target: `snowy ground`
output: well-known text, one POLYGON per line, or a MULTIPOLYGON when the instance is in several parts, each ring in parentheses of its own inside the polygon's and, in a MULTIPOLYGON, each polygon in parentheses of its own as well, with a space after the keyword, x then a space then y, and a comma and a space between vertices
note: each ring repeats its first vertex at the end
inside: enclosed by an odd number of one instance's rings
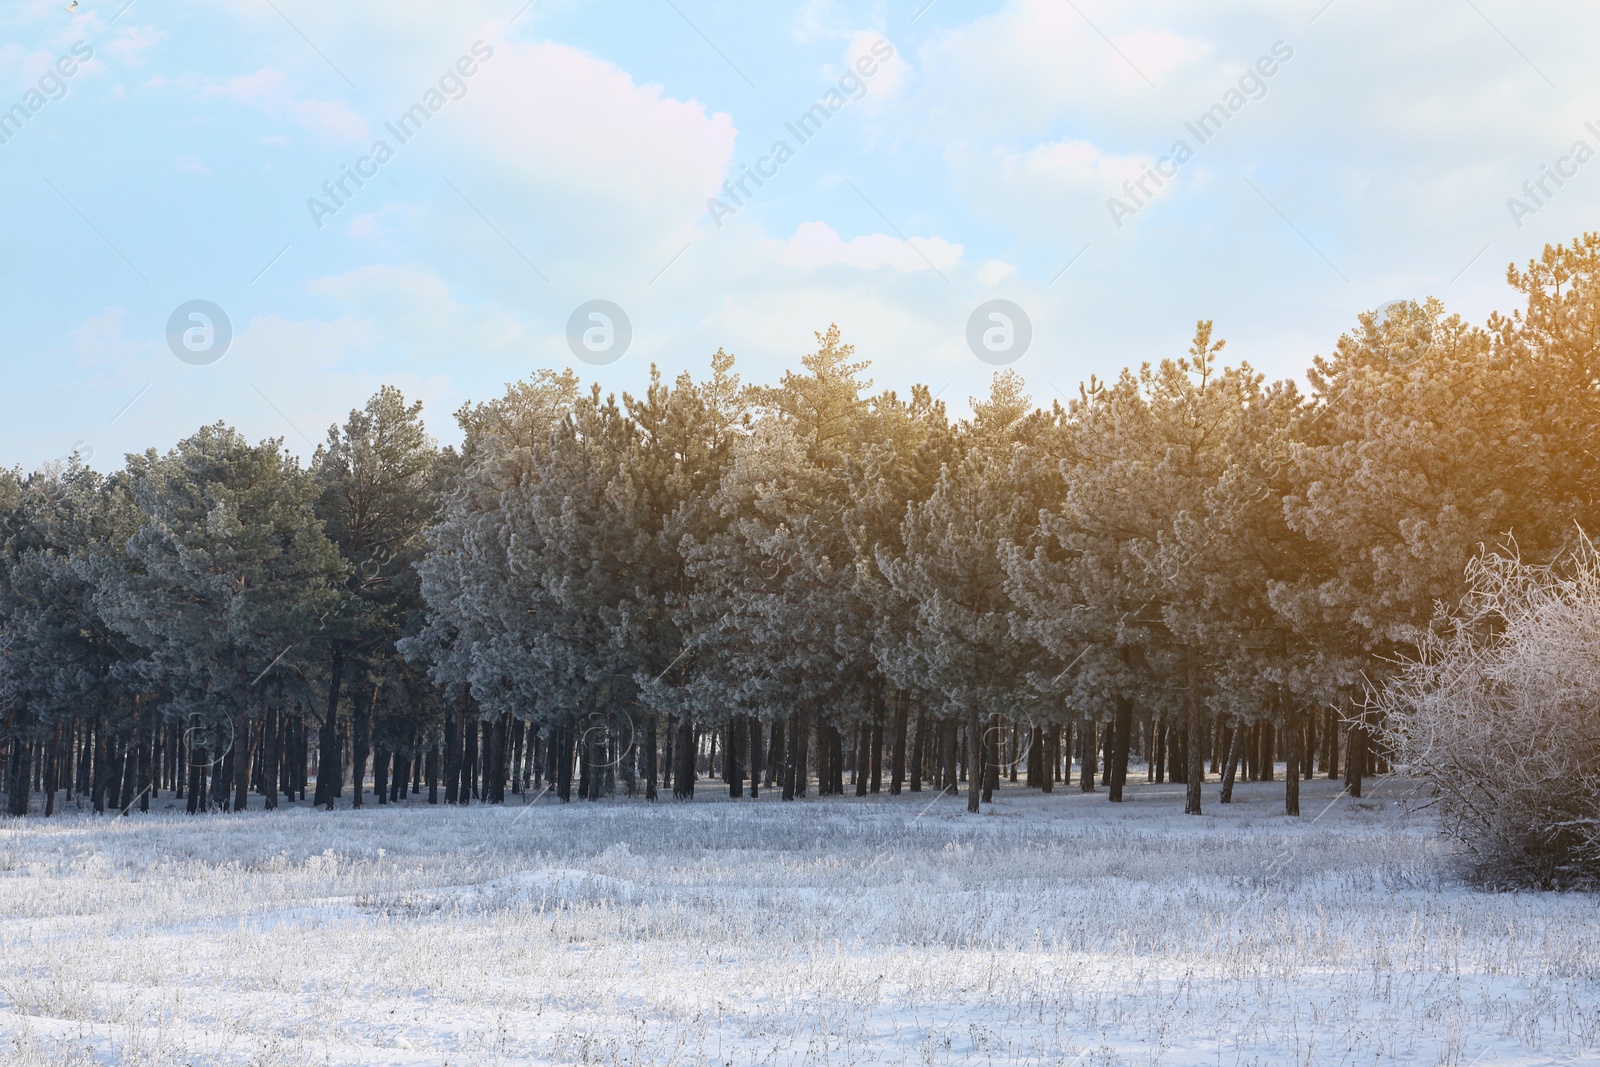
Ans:
POLYGON ((1307 782, 1300 821, 1281 817, 1281 783, 1243 784, 1227 809, 1206 786, 1207 816, 1184 818, 1179 787, 1136 784, 1120 809, 1097 795, 1004 790, 991 812, 967 817, 963 801, 920 796, 731 802, 709 789, 691 805, 630 800, 454 810, 422 804, 326 814, 303 809, 238 816, 33 817, 0 825, 0 1064, 47 1064, 755 1064, 1600 1064, 1600 901, 1577 896, 1484 893, 1460 886, 1426 814, 1405 812, 1403 783, 1381 783, 1367 801, 1336 800, 1333 782, 1307 782))

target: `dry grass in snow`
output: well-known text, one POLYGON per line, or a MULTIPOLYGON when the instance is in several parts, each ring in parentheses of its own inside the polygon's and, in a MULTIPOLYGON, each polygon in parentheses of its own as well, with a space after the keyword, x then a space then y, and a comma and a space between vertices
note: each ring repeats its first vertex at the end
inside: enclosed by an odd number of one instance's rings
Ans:
POLYGON ((1184 818, 1179 786, 1133 785, 1120 808, 1095 795, 1002 790, 992 811, 968 817, 959 799, 917 795, 750 802, 705 795, 690 804, 636 800, 455 809, 416 803, 361 811, 31 818, 0 825, 0 1064, 28 1065, 587 1064, 887 1064, 1300 1065, 1600 1063, 1600 916, 1592 896, 1478 892, 1460 884, 1429 814, 1405 811, 1403 783, 1378 782, 1370 800, 1337 799, 1334 782, 1306 783, 1302 820, 1281 817, 1281 783, 1241 783, 1229 808, 1206 787, 1207 816, 1184 818))

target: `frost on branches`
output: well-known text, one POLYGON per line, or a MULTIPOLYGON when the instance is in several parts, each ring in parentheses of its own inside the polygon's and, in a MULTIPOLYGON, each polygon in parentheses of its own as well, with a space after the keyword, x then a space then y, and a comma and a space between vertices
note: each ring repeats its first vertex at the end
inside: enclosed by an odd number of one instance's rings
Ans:
POLYGON ((1436 786, 1445 829, 1467 846, 1478 875, 1495 884, 1534 884, 1547 888, 1600 885, 1600 551, 1584 536, 1575 549, 1553 565, 1533 566, 1511 556, 1485 555, 1469 567, 1470 594, 1389 687, 1384 699, 1403 757, 1436 786))

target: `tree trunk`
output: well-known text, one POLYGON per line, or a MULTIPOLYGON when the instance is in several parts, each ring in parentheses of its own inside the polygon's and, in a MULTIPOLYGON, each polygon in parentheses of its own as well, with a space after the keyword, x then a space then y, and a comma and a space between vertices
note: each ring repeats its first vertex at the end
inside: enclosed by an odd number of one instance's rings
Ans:
POLYGON ((1202 815, 1201 788, 1204 776, 1203 765, 1205 731, 1200 689, 1201 683, 1200 663, 1198 650, 1191 647, 1186 650, 1185 662, 1187 683, 1185 693, 1187 718, 1186 765, 1186 795, 1185 814, 1202 815))
POLYGON ((6 756, 6 791, 7 795, 6 814, 12 817, 24 817, 28 814, 31 761, 31 746, 22 738, 24 728, 19 715, 14 717, 10 725, 6 756))
POLYGON ((1348 729, 1348 739, 1346 755, 1346 787, 1351 797, 1359 799, 1362 795, 1363 778, 1366 772, 1367 748, 1367 734, 1364 722, 1352 722, 1348 729))
MULTIPOLYGON (((105 810, 106 782, 110 757, 110 740, 108 736, 107 724, 103 720, 95 723, 91 800, 94 814, 103 814, 105 810)), ((20 738, 13 740, 13 746, 20 745, 20 738)))
POLYGON ((574 751, 574 741, 570 725, 565 721, 551 728, 551 760, 552 778, 555 783, 558 800, 564 803, 570 802, 572 793, 572 775, 574 751))
POLYGON ((56 794, 59 787, 60 768, 63 762, 62 743, 62 725, 59 721, 53 726, 50 744, 50 757, 46 767, 44 784, 45 798, 44 816, 49 817, 54 814, 56 794))
POLYGON ((1315 756, 1318 750, 1317 737, 1317 716, 1314 711, 1297 715, 1301 724, 1302 738, 1299 750, 1300 755, 1301 777, 1309 781, 1314 775, 1315 756))
POLYGON ((782 768, 781 799, 785 801, 794 800, 798 760, 795 748, 795 740, 799 733, 798 725, 800 712, 798 708, 790 712, 783 739, 784 743, 782 768))
POLYGON ((810 728, 812 717, 808 701, 802 701, 796 721, 794 733, 791 743, 796 754, 795 781, 794 785, 795 797, 802 799, 807 796, 809 788, 809 765, 808 756, 811 738, 810 728))
MULTIPOLYGON (((508 767, 510 718, 509 713, 503 713, 488 726, 490 751, 489 758, 486 762, 486 798, 489 803, 503 804, 505 799, 505 789, 508 777, 508 767)), ((590 799, 598 799, 598 794, 590 799)))
POLYGON ((688 800, 693 798, 696 773, 696 752, 697 746, 692 719, 686 715, 680 719, 675 746, 675 762, 673 786, 674 798, 681 800, 688 800))
POLYGON ((1299 817, 1300 764, 1302 757, 1302 733, 1297 715, 1288 705, 1284 705, 1286 753, 1285 796, 1285 813, 1289 816, 1299 817))
POLYGON ((968 786, 967 809, 969 813, 979 813, 983 783, 985 776, 979 768, 982 761, 983 737, 983 725, 978 709, 974 705, 969 711, 967 718, 967 776, 968 786))
POLYGON ((645 797, 648 802, 655 802, 658 798, 658 746, 657 729, 658 717, 656 713, 652 712, 646 716, 643 757, 646 782, 645 797))
POLYGON ((270 703, 264 710, 262 725, 262 744, 260 759, 265 810, 277 810, 280 785, 280 756, 281 712, 270 703))
POLYGON ((911 744, 910 763, 910 780, 909 789, 913 794, 922 792, 924 763, 929 746, 927 736, 929 722, 923 710, 919 704, 915 720, 915 736, 911 744))
POLYGON ((244 651, 238 651, 235 658, 233 729, 231 744, 233 758, 233 793, 232 810, 236 812, 246 812, 248 805, 250 754, 249 695, 249 680, 248 657, 244 651))
POLYGON ((940 787, 944 793, 954 796, 959 793, 959 781, 957 771, 960 723, 958 719, 952 718, 943 722, 940 727, 942 734, 940 780, 940 787))
POLYGON ((354 708, 351 736, 351 760, 353 791, 353 808, 362 808, 368 757, 371 746, 371 731, 377 688, 375 684, 362 684, 358 689, 354 708))
POLYGON ((745 735, 745 716, 739 713, 730 713, 727 729, 727 737, 725 741, 724 776, 728 786, 730 798, 742 798, 744 789, 745 769, 744 763, 747 755, 747 739, 745 735))
POLYGON ((1260 724, 1259 751, 1258 761, 1261 774, 1260 781, 1275 781, 1276 741, 1274 725, 1271 720, 1263 720, 1260 724))
POLYGON ((432 739, 426 751, 425 766, 425 775, 428 792, 428 804, 435 805, 439 803, 439 796, 440 746, 436 733, 432 739))
POLYGON ((1236 723, 1230 732, 1229 750, 1223 765, 1221 790, 1219 799, 1222 804, 1230 804, 1237 771, 1244 748, 1245 735, 1248 731, 1242 721, 1236 723))
POLYGON ((766 763, 767 773, 765 783, 769 788, 778 788, 782 793, 785 757, 786 716, 774 716, 771 724, 766 763))
POLYGON ((330 658, 327 704, 319 732, 319 767, 313 805, 332 810, 334 801, 333 782, 335 776, 329 773, 330 767, 336 767, 338 762, 337 749, 337 715, 341 694, 342 676, 345 660, 345 653, 342 643, 335 640, 332 644, 330 658))
POLYGON ((373 792, 375 801, 380 805, 387 805, 389 801, 389 780, 388 776, 390 763, 388 750, 381 745, 374 745, 372 749, 373 773, 373 792))
POLYGON ((992 713, 990 720, 990 731, 983 747, 983 762, 984 786, 981 800, 985 803, 992 803, 994 791, 998 788, 1000 776, 1000 762, 1004 751, 1005 731, 999 713, 992 713))
POLYGON ((1086 793, 1095 792, 1094 778, 1096 761, 1096 722, 1091 718, 1086 718, 1079 724, 1080 770, 1080 791, 1086 793))
POLYGON ((1118 696, 1115 702, 1114 724, 1109 801, 1121 803, 1127 776, 1130 742, 1133 724, 1133 702, 1131 698, 1118 696))
POLYGON ((870 794, 880 794, 882 782, 882 770, 884 743, 884 703, 880 695, 875 697, 874 715, 870 730, 869 745, 870 769, 870 794))
POLYGON ((908 702, 906 694, 898 691, 895 696, 890 745, 890 795, 896 796, 901 793, 905 779, 907 748, 908 702))
MULTIPOLYGON (((188 780, 188 793, 186 807, 187 813, 193 815, 200 811, 203 801, 202 795, 204 784, 203 761, 199 758, 200 753, 196 751, 193 741, 193 733, 189 732, 187 742, 184 746, 187 750, 188 780)), ((191 717, 191 731, 195 728, 191 717)))
POLYGON ((857 724, 854 734, 854 744, 852 782, 855 786, 855 795, 859 797, 867 796, 870 773, 870 748, 871 726, 864 720, 857 724))
POLYGON ((1324 751, 1323 764, 1327 780, 1340 780, 1340 766, 1339 753, 1341 732, 1338 728, 1337 711, 1331 707, 1325 711, 1324 733, 1324 751))
POLYGON ((1115 716, 1112 721, 1107 723, 1101 733, 1099 754, 1100 776, 1100 786, 1109 786, 1112 776, 1112 755, 1116 730, 1115 716))
POLYGON ((1042 745, 1041 790, 1047 794, 1052 793, 1056 777, 1056 766, 1062 743, 1062 728, 1060 724, 1052 724, 1045 735, 1046 739, 1042 745))
POLYGON ((751 715, 746 717, 746 731, 750 796, 752 800, 758 799, 763 769, 762 724, 758 716, 751 715))

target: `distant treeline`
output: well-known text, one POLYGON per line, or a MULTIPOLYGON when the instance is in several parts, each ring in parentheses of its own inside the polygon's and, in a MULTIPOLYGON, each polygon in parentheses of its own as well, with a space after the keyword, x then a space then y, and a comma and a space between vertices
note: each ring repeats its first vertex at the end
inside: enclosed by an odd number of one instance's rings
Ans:
POLYGON ((1600 498, 1600 233, 1507 273, 1525 306, 1471 326, 1431 299, 1366 313, 1307 374, 1311 392, 1223 362, 1211 322, 1199 323, 1188 354, 1082 385, 1075 399, 1039 407, 1009 371, 957 422, 927 388, 877 393, 835 327, 775 386, 745 386, 720 349, 705 380, 652 378, 642 396, 607 397, 569 372, 542 371, 456 413, 464 444, 438 448, 414 404, 387 386, 329 434, 309 463, 218 423, 106 476, 77 463, 0 473, 0 708, 8 811, 53 813, 66 797, 108 812, 147 808, 151 796, 174 791, 193 811, 299 799, 502 801, 507 793, 692 795, 697 777, 715 773, 732 792, 827 793, 965 788, 974 811, 1005 775, 1047 790, 1079 768, 1080 789, 1100 778, 1119 801, 1131 754, 1146 756, 1148 778, 1186 782, 1186 810, 1199 812, 1205 775, 1270 777, 1284 760, 1287 810, 1296 814, 1301 776, 1342 773, 1353 792, 1387 755, 1379 693, 1461 595, 1469 562, 1513 547, 1530 564, 1557 558, 1596 525, 1600 498))

